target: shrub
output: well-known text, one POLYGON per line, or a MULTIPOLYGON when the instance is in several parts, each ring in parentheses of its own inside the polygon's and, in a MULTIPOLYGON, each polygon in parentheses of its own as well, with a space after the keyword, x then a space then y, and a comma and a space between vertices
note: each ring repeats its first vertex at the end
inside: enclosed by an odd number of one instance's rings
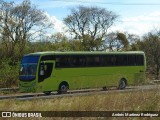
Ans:
POLYGON ((11 87, 16 86, 16 87, 18 86, 18 82, 19 68, 19 62, 17 62, 13 64, 12 64, 13 62, 9 59, 3 59, 2 61, 1 59, 0 68, 0 87, 11 87))

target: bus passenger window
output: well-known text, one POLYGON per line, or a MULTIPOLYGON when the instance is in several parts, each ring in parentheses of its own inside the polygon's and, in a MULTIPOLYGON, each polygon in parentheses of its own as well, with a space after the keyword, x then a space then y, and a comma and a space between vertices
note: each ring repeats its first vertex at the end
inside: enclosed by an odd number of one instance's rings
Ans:
POLYGON ((134 55, 128 55, 128 65, 131 66, 136 66, 136 56, 134 55))
POLYGON ((102 58, 103 67, 104 66, 114 66, 115 64, 116 59, 114 55, 104 55, 102 58))
POLYGON ((143 55, 137 55, 136 62, 137 65, 142 66, 144 65, 144 59, 143 55))
POLYGON ((40 67, 39 73, 39 77, 38 81, 40 82, 47 78, 51 76, 53 68, 53 63, 43 63, 45 64, 41 64, 40 67))
POLYGON ((44 69, 45 75, 44 73, 45 77, 46 78, 50 77, 53 69, 53 63, 45 63, 44 69))

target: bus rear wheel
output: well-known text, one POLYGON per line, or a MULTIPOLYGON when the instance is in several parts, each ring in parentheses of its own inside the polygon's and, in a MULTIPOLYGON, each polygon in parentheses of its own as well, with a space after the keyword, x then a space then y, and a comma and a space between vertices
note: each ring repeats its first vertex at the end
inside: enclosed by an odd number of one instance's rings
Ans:
POLYGON ((59 87, 58 93, 60 94, 64 94, 68 92, 67 91, 69 87, 67 83, 65 81, 64 83, 62 82, 59 87))
POLYGON ((119 86, 118 87, 120 90, 125 89, 127 84, 125 79, 121 79, 119 83, 119 86))

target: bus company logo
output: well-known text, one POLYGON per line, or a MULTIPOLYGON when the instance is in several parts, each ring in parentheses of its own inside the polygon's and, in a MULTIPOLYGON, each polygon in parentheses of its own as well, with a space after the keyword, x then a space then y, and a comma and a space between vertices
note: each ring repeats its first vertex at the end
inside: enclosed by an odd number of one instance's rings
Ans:
POLYGON ((2 117, 11 117, 11 112, 2 112, 2 117))

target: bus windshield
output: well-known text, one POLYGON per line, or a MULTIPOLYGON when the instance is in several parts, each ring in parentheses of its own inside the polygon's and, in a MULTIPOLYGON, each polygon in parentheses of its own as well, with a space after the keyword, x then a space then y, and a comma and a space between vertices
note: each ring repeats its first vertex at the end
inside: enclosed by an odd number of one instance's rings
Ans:
POLYGON ((20 68, 20 80, 31 80, 35 79, 37 69, 38 59, 39 61, 39 56, 24 56, 21 63, 20 68))

